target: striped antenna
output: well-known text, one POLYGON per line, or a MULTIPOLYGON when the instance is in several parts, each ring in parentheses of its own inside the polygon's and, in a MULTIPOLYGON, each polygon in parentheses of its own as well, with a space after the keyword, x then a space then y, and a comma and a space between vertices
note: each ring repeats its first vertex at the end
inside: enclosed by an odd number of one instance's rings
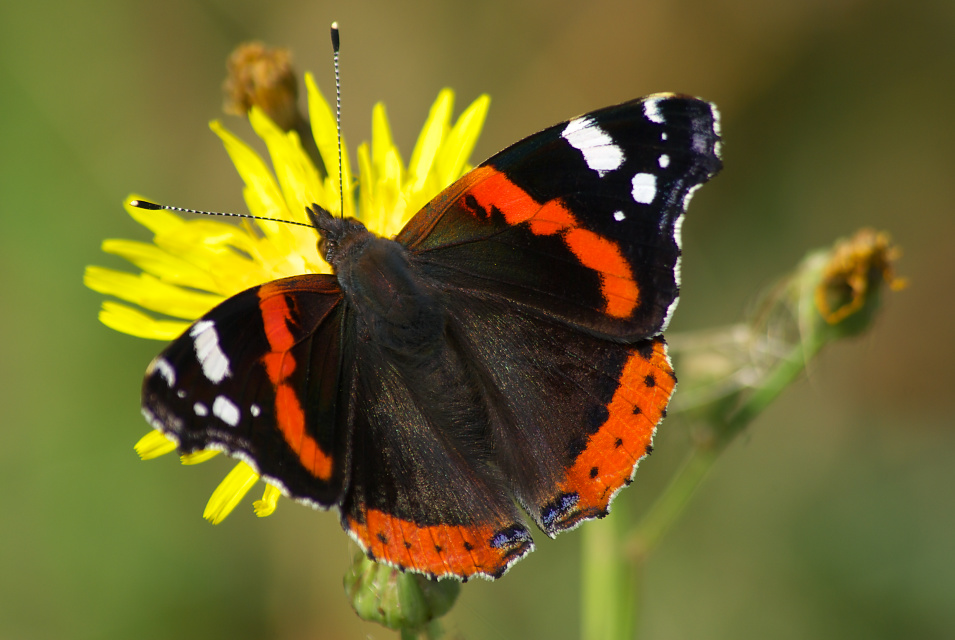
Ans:
POLYGON ((149 201, 141 200, 132 200, 129 204, 134 207, 146 210, 164 210, 205 215, 214 216, 235 217, 276 222, 307 227, 314 229, 314 225, 287 220, 256 216, 255 215, 234 213, 205 211, 158 204, 149 201))
POLYGON ((342 160, 341 110, 341 100, 340 77, 339 63, 340 37, 338 24, 337 21, 332 23, 331 28, 331 38, 333 49, 333 60, 335 76, 336 90, 336 118, 338 150, 339 188, 340 196, 341 217, 344 217, 343 169, 342 160))

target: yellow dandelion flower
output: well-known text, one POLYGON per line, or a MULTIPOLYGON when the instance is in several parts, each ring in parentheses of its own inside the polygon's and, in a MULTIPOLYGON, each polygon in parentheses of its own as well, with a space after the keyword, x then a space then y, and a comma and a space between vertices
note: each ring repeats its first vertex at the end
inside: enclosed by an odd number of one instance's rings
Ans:
MULTIPOLYGON (((314 203, 335 214, 357 217, 370 230, 388 238, 396 234, 421 207, 469 169, 467 161, 483 126, 489 103, 488 95, 479 96, 452 124, 454 94, 449 88, 440 91, 406 166, 394 144, 384 105, 376 104, 372 116, 372 141, 358 146, 358 176, 354 176, 343 142, 342 157, 343 197, 339 192, 337 128, 333 111, 309 74, 305 75, 312 137, 328 173, 323 175, 309 157, 296 130, 286 132, 255 106, 249 112, 249 122, 268 149, 272 170, 254 150, 215 120, 210 127, 220 138, 244 183, 243 196, 252 215, 308 224, 305 208, 314 203)), ((238 225, 211 219, 190 220, 169 211, 142 210, 130 204, 140 196, 132 195, 124 202, 127 213, 153 233, 153 243, 113 239, 103 242, 103 251, 126 259, 142 271, 136 274, 95 266, 88 266, 83 280, 89 288, 122 301, 104 300, 98 318, 110 328, 138 337, 160 340, 176 339, 194 321, 227 298, 249 288, 283 277, 311 273, 331 273, 331 268, 318 253, 315 231, 303 227, 261 220, 238 225)), ((226 517, 260 478, 253 468, 241 461, 212 494, 203 517, 216 524, 226 517)), ((141 458, 150 459, 174 451, 177 444, 155 429, 139 440, 135 447, 141 458)), ((254 506, 257 516, 272 514, 280 492, 267 483, 264 495, 254 506)), ((182 455, 182 464, 197 464, 212 457, 218 452, 210 450, 182 455)))

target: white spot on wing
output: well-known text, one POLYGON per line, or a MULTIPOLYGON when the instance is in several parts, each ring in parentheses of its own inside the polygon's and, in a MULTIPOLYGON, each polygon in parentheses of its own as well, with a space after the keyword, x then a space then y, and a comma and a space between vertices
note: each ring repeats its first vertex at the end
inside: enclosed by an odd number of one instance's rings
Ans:
POLYGON ((196 323, 190 331, 190 335, 194 340, 194 349, 198 360, 207 379, 214 383, 219 383, 226 377, 230 376, 229 361, 219 345, 219 337, 212 320, 203 320, 196 323))
POLYGON ((651 98, 644 101, 644 114, 646 118, 652 122, 659 124, 663 124, 665 121, 663 116, 659 109, 660 98, 651 98))
POLYGON ((203 404, 198 402, 194 404, 194 411, 197 416, 203 417, 208 415, 208 408, 203 404))
POLYGON ((150 373, 153 371, 157 371, 167 384, 171 388, 175 386, 176 378, 175 371, 171 364, 165 359, 161 357, 157 357, 152 363, 150 367, 150 373))
POLYGON ((227 424, 234 427, 237 426, 240 418, 240 413, 239 409, 234 403, 224 396, 221 395, 216 397, 213 403, 212 410, 213 414, 227 424))
POLYGON ((658 163, 661 168, 665 168, 669 166, 670 162, 670 158, 667 154, 663 154, 658 158, 658 163))
POLYGON ((623 164, 624 154, 620 147, 616 145, 610 135, 597 126, 594 120, 589 117, 581 117, 569 122, 561 134, 564 139, 572 146, 581 152, 588 167, 597 172, 600 177, 611 171, 618 169, 623 164))
POLYGON ((618 222, 623 220, 627 217, 626 216, 623 211, 616 211, 613 215, 614 219, 618 222))
POLYGON ((636 202, 644 204, 651 204, 656 195, 656 176, 648 173, 636 173, 632 180, 632 197, 636 202))
POLYGON ((261 413, 261 408, 256 404, 252 404, 250 408, 250 412, 253 417, 258 417, 261 413))

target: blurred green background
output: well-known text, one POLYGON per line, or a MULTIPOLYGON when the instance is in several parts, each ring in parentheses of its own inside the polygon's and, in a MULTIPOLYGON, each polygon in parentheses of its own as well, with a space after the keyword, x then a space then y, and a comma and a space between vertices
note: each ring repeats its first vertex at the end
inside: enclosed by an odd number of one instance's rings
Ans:
MULTIPOLYGON (((119 1, 0 3, 0 289, 3 301, 0 316, 0 485, 5 489, 0 526, 0 638, 388 638, 392 632, 359 621, 345 602, 340 581, 353 549, 334 517, 284 501, 271 519, 255 519, 248 499, 224 524, 214 528, 200 518, 205 501, 231 464, 225 460, 182 469, 173 457, 141 463, 131 446, 147 429, 137 407, 142 370, 161 345, 112 332, 95 319, 102 297, 81 286, 85 264, 123 265, 98 249, 105 237, 149 238, 119 206, 130 191, 182 206, 244 212, 239 180, 206 122, 220 116, 225 57, 238 42, 254 38, 293 49, 299 71, 313 70, 326 91, 332 84, 327 25, 334 19, 343 26, 344 130, 352 145, 370 136, 370 106, 384 100, 405 159, 438 89, 455 87, 460 107, 485 91, 493 100, 475 161, 544 126, 594 108, 656 91, 682 91, 715 100, 723 114, 725 171, 696 196, 684 229, 683 296, 671 332, 705 328, 738 320, 752 296, 812 249, 867 224, 889 230, 905 251, 899 270, 912 281, 908 290, 890 296, 873 332, 833 348, 729 449, 647 568, 641 629, 645 638, 955 638, 955 304, 955 4, 948 0, 775 0, 385 2, 119 1)), ((454 638, 575 638, 579 622, 579 537, 578 532, 538 542, 538 550, 497 583, 468 583, 446 623, 454 638)), ((664 423, 654 455, 620 499, 635 511, 655 493, 685 449, 690 425, 675 418, 664 423)), ((229 116, 226 125, 251 140, 247 125, 229 116)))

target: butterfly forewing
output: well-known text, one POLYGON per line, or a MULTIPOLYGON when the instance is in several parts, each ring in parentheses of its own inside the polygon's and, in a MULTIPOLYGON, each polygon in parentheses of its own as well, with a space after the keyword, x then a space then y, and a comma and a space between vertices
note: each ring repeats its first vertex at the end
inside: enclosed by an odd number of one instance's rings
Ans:
POLYGON ((346 419, 341 394, 343 372, 341 364, 342 295, 333 276, 311 275, 278 280, 246 291, 222 303, 200 319, 151 363, 143 384, 143 411, 151 425, 177 440, 182 453, 218 448, 247 461, 260 473, 286 490, 290 496, 326 507, 336 504, 344 484, 347 428, 339 423, 346 419))
POLYGON ((439 195, 396 238, 408 245, 423 270, 441 283, 466 290, 489 292, 601 336, 630 339, 652 337, 664 328, 678 294, 679 227, 690 194, 720 169, 716 109, 701 100, 669 94, 661 94, 603 109, 544 130, 494 156, 439 195))

